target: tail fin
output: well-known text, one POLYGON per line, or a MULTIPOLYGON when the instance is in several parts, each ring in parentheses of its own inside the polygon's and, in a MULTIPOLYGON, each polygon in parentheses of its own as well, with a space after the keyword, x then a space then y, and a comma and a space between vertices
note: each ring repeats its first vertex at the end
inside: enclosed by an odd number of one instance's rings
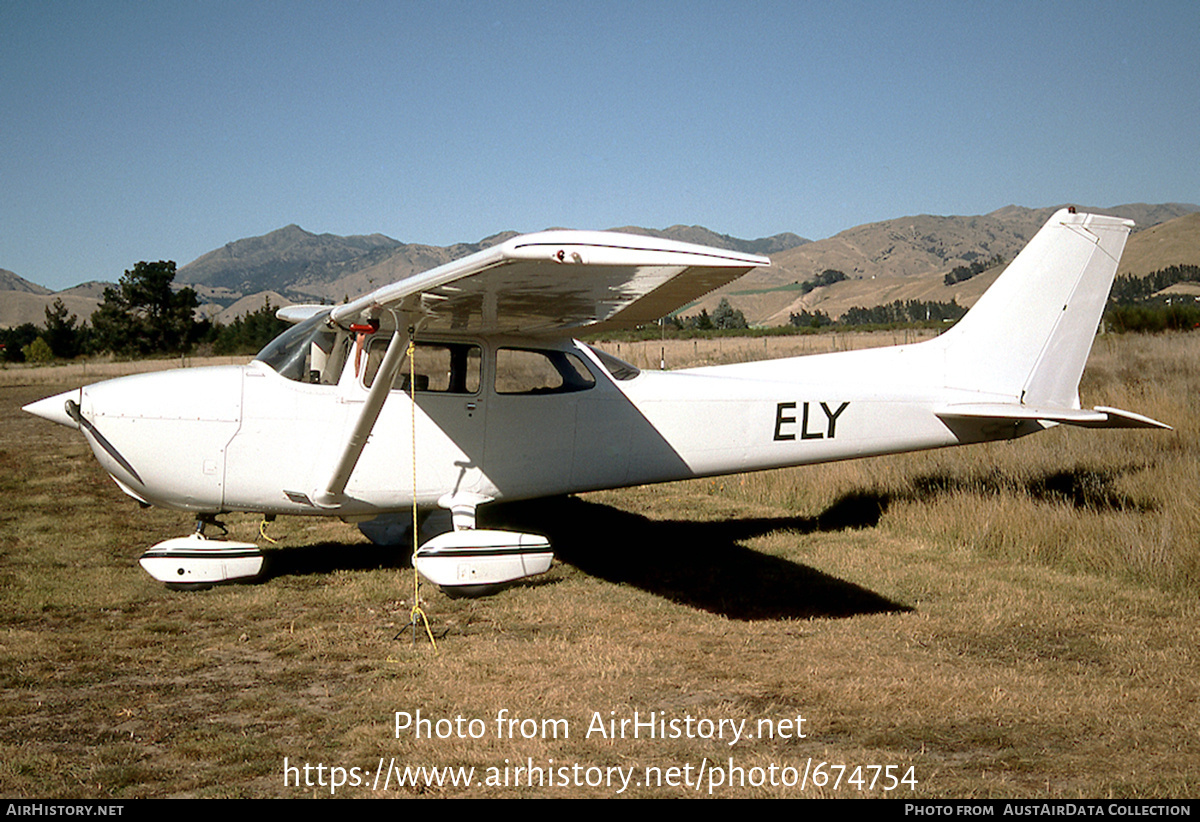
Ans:
POLYGON ((1001 422, 1017 425, 1039 421, 1094 427, 1171 428, 1164 424, 1138 414, 1107 407, 1081 410, 1078 387, 1132 222, 1114 217, 1076 213, 1065 208, 1055 214, 956 326, 936 340, 943 347, 946 386, 981 393, 981 402, 944 406, 937 414, 944 419, 1001 422))
POLYGON ((1062 210, 1056 212, 963 319, 939 339, 945 347, 946 385, 1010 398, 1023 405, 1079 409, 1078 386, 1132 222, 1124 219, 1062 210))

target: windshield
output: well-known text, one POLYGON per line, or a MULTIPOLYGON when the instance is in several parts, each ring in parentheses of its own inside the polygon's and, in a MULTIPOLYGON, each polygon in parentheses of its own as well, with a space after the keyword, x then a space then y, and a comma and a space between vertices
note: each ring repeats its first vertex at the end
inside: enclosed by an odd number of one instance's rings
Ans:
POLYGON ((329 314, 329 310, 319 313, 281 334, 259 352, 255 359, 267 365, 285 378, 301 382, 321 384, 333 384, 337 381, 341 356, 332 356, 339 353, 337 343, 339 335, 345 338, 345 333, 340 334, 336 328, 330 328, 327 323, 329 314))

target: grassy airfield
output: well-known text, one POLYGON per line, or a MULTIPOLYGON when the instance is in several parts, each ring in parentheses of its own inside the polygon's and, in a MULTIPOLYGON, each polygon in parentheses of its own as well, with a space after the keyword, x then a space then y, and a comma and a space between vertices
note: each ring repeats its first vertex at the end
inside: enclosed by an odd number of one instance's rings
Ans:
MULTIPOLYGON (((169 592, 135 565, 146 546, 191 530, 187 515, 137 507, 104 475, 78 434, 19 412, 21 404, 110 374, 99 366, 0 370, 0 793, 9 797, 585 796, 892 797, 1196 797, 1200 789, 1200 335, 1099 338, 1081 388, 1084 404, 1123 407, 1173 424, 1176 432, 1054 430, 1015 442, 593 494, 489 511, 490 521, 548 533, 560 558, 547 575, 481 600, 451 600, 428 584, 421 589, 439 650, 405 636, 413 587, 405 556, 373 547, 345 523, 291 518, 271 524, 270 579, 196 593, 169 592), (475 767, 472 786, 398 786, 394 767, 475 767)), ((667 342, 669 367, 772 356, 903 341, 886 334, 667 342)), ((623 343, 620 355, 641 365, 657 364, 662 345, 623 343)), ((257 518, 229 516, 233 539, 257 540, 257 518)))

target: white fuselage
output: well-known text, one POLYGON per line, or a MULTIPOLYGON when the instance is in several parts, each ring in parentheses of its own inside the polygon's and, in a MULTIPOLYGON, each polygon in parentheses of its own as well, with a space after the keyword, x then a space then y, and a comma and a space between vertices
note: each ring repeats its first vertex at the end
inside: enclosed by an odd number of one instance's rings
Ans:
POLYGON ((139 375, 97 384, 53 399, 78 399, 88 440, 101 463, 126 492, 148 503, 200 513, 231 511, 361 517, 411 506, 434 507, 445 495, 468 494, 483 500, 516 499, 748 471, 952 445, 1014 434, 1013 428, 953 430, 933 410, 951 401, 979 401, 981 394, 946 388, 934 363, 941 351, 918 345, 668 372, 645 371, 625 380, 614 379, 588 347, 565 339, 543 349, 573 353, 595 380, 592 386, 565 392, 497 392, 496 353, 505 339, 477 339, 479 377, 470 391, 416 393, 416 414, 407 391, 391 389, 341 499, 334 505, 315 504, 369 392, 349 357, 336 384, 314 384, 285 378, 263 363, 139 375))
POLYGON ((863 457, 1020 436, 1057 424, 1102 428, 1167 428, 1163 423, 1115 408, 1081 409, 1077 389, 1131 222, 1064 209, 1054 215, 959 323, 934 340, 912 345, 668 372, 643 372, 563 336, 568 329, 635 325, 666 314, 684 294, 705 293, 765 259, 625 235, 561 232, 518 238, 337 307, 306 306, 289 311, 297 324, 274 340, 248 366, 185 370, 109 381, 38 401, 25 410, 83 431, 102 465, 127 492, 145 502, 207 515, 227 510, 368 518, 417 506, 450 508, 456 528, 473 528, 475 507, 493 500, 526 498, 863 457))

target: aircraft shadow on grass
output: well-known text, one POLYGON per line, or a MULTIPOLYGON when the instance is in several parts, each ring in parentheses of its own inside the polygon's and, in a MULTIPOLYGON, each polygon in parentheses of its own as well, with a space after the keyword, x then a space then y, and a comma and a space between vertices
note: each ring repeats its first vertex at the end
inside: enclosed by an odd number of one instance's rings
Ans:
POLYGON ((735 519, 719 521, 651 520, 638 514, 573 498, 498 506, 495 515, 507 528, 538 528, 549 537, 559 559, 594 577, 633 586, 684 605, 739 620, 763 620, 853 616, 863 614, 910 611, 910 607, 812 568, 747 548, 739 542, 778 531, 805 533, 867 527, 877 524, 883 509, 873 497, 844 498, 818 517, 775 517, 735 519))
MULTIPOLYGON (((941 497, 964 493, 986 496, 1016 492, 1045 504, 1066 504, 1086 510, 1147 512, 1150 504, 1124 494, 1115 485, 1122 476, 1145 469, 1142 463, 1104 469, 1077 467, 1017 480, 998 471, 966 478, 943 474, 919 476, 898 493, 856 491, 844 495, 817 516, 744 518, 719 521, 654 520, 609 506, 570 497, 497 504, 484 510, 481 525, 542 533, 550 539, 558 559, 593 577, 630 585, 670 600, 733 619, 748 620, 848 617, 863 614, 912 611, 911 607, 807 566, 747 549, 740 542, 779 531, 807 534, 876 527, 891 503, 902 501, 929 503, 941 497)), ((323 543, 271 552, 266 578, 323 574, 338 570, 411 567, 406 547, 323 543)), ((556 582, 547 579, 528 579, 513 587, 533 587, 556 582)))
MULTIPOLYGON (((869 527, 877 524, 886 503, 871 495, 848 495, 817 517, 753 518, 703 522, 671 520, 657 521, 605 505, 568 497, 494 505, 483 526, 522 529, 545 534, 554 546, 557 558, 589 575, 612 582, 628 584, 673 601, 733 619, 758 620, 853 616, 863 614, 910 611, 910 607, 809 567, 745 548, 739 541, 778 531, 807 533, 869 527)), ((271 552, 266 578, 326 573, 339 569, 402 568, 409 566, 406 548, 325 543, 271 552)), ((530 578, 513 587, 531 587, 554 582, 530 578)))
POLYGON ((1015 494, 1039 503, 1068 505, 1079 510, 1148 513, 1155 509, 1151 501, 1134 497, 1118 488, 1117 482, 1124 476, 1134 474, 1150 467, 1148 463, 1130 463, 1125 465, 1096 468, 1082 466, 1044 473, 1028 478, 1017 478, 998 470, 964 476, 942 473, 925 475, 915 478, 908 489, 888 501, 907 500, 926 503, 942 496, 966 493, 986 497, 1015 494))

